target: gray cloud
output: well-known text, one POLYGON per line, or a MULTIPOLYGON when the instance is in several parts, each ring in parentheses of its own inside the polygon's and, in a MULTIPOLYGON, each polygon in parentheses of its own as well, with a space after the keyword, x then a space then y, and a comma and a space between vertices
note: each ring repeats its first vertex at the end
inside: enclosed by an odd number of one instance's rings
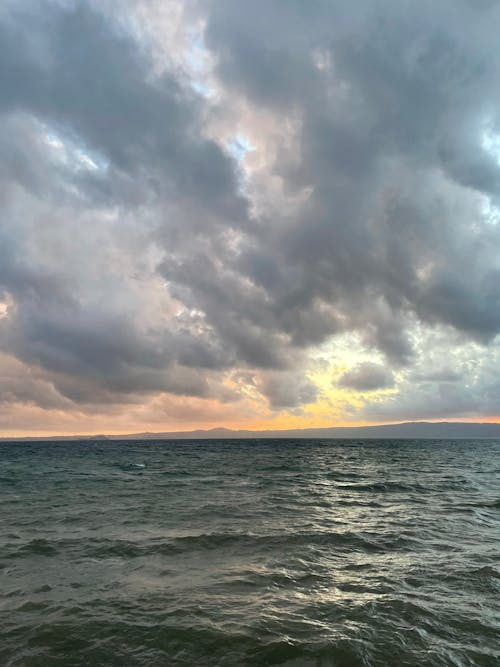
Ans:
MULTIPOLYGON (((49 2, 33 2, 29 8, 14 7, 0 18, 2 117, 3 189, 5 197, 0 233, 2 237, 0 283, 16 304, 3 324, 2 338, 8 350, 23 360, 54 372, 80 378, 116 392, 169 390, 197 396, 208 394, 206 377, 190 368, 226 367, 233 360, 222 352, 221 343, 208 332, 194 334, 173 317, 164 323, 161 317, 144 327, 142 300, 135 285, 127 300, 126 286, 133 287, 134 275, 144 273, 144 255, 151 250, 154 230, 161 226, 164 235, 190 235, 202 214, 205 227, 239 225, 246 217, 246 203, 238 192, 236 166, 221 147, 201 134, 201 103, 181 78, 166 74, 156 79, 139 43, 84 2, 65 6, 49 2), (161 220, 163 204, 172 202, 184 212, 173 228, 169 220, 161 220)), ((67 393, 76 401, 86 391, 72 389, 67 393)), ((64 391, 74 384, 68 379, 60 384, 64 391)))
POLYGON ((299 167, 291 171, 286 163, 274 166, 296 187, 311 185, 314 191, 295 223, 276 239, 276 251, 282 272, 292 260, 301 277, 299 295, 302 307, 320 299, 333 304, 348 326, 358 327, 357 312, 374 327, 367 338, 390 356, 404 361, 411 352, 403 330, 405 310, 413 310, 428 322, 443 321, 486 340, 499 331, 495 265, 483 262, 489 252, 477 242, 498 242, 498 229, 476 230, 482 215, 471 193, 498 195, 499 169, 497 161, 482 145, 485 123, 490 119, 494 126, 498 68, 488 14, 464 7, 462 21, 450 16, 451 4, 437 11, 428 4, 370 3, 354 9, 346 3, 319 3, 307 14, 293 3, 258 3, 249 14, 244 3, 217 3, 208 26, 208 39, 218 56, 218 71, 229 86, 239 86, 254 103, 265 103, 278 112, 285 107, 301 115, 301 129, 298 138, 302 157, 299 167), (321 71, 313 64, 317 50, 330 65, 321 71), (465 217, 455 209, 458 198, 470 204, 465 217), (388 335, 380 307, 389 312, 392 320, 388 335), (458 267, 467 261, 470 270, 465 282, 458 267), (472 34, 484 33, 481 48, 471 38, 472 34), (288 80, 288 67, 294 70, 293 85, 282 87, 288 80), (248 53, 269 55, 251 59, 248 53), (424 279, 421 275, 423 267, 430 269, 424 279), (272 58, 273 69, 265 64, 272 58))
POLYGON ((363 392, 389 388, 394 385, 394 377, 390 370, 379 364, 368 362, 364 362, 344 372, 338 380, 338 386, 363 392))
POLYGON ((266 374, 261 383, 260 390, 268 399, 271 407, 276 409, 291 408, 296 408, 304 404, 315 402, 318 393, 314 384, 307 380, 292 372, 266 374))

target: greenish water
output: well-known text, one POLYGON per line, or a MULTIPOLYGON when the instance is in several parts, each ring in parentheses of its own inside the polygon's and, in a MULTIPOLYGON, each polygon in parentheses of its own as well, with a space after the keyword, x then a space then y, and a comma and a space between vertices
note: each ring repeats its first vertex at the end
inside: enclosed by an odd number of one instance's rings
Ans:
POLYGON ((227 665, 440 666, 500 666, 500 443, 493 441, 204 441, 175 442, 0 443, 0 665, 5 666, 86 666, 227 665))

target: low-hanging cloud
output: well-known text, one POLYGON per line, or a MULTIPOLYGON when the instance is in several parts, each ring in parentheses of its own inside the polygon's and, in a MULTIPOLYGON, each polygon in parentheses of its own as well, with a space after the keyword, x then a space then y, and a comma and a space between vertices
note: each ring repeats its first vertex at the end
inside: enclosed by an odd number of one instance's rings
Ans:
POLYGON ((351 389, 355 391, 366 392, 389 388, 394 385, 394 378, 392 373, 382 365, 369 362, 363 362, 344 372, 338 380, 338 385, 344 388, 351 389))

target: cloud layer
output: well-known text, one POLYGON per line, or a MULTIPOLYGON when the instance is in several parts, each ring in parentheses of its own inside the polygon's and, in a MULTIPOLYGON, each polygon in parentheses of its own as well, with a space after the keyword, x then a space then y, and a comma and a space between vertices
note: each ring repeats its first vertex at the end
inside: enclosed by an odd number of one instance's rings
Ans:
POLYGON ((500 129, 499 124, 500 54, 496 32, 500 9, 495 3, 378 1, 361 3, 216 0, 123 3, 120 13, 110 2, 58 0, 5 1, 0 9, 0 327, 2 427, 9 432, 58 428, 83 431, 90 422, 118 430, 149 424, 158 427, 223 423, 253 424, 288 419, 319 423, 449 417, 493 417, 499 414, 500 252, 500 129))

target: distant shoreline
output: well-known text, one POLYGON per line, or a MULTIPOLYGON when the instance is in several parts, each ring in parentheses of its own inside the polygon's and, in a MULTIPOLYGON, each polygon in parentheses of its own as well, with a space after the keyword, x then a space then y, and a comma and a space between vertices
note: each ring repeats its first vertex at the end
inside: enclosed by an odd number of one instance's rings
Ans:
POLYGON ((200 440, 273 439, 396 439, 400 440, 405 439, 491 439, 500 438, 500 423, 450 422, 405 422, 403 423, 356 427, 338 427, 272 430, 234 430, 223 428, 205 430, 181 431, 151 433, 76 435, 38 436, 5 436, 0 438, 0 442, 69 441, 83 440, 138 441, 163 440, 200 440))

